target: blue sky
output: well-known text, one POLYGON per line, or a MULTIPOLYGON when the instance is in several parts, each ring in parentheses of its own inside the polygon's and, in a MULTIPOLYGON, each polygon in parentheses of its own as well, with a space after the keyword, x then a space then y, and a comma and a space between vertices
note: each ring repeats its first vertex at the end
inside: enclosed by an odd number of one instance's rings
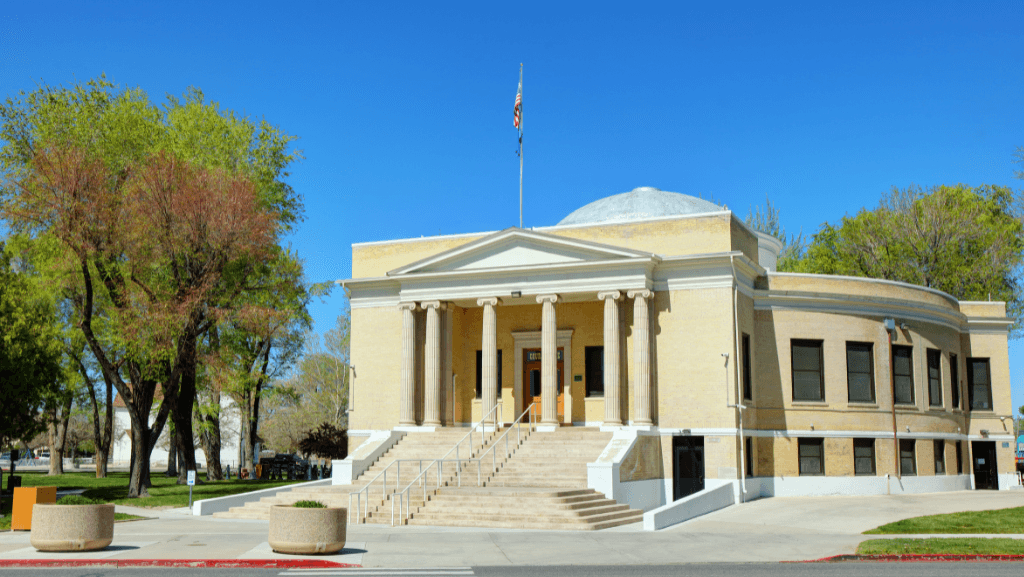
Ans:
MULTIPOLYGON (((294 167, 291 183, 305 198, 306 220, 290 240, 305 260, 309 281, 348 278, 352 242, 501 229, 518 223, 518 170, 512 114, 519 64, 524 62, 525 226, 550 226, 586 202, 644 185, 709 197, 743 215, 768 196, 780 210, 788 231, 811 234, 823 223, 872 205, 892 186, 990 183, 1024 187, 1013 175, 1012 152, 1024 143, 1022 55, 1024 2, 789 3, 785 6, 716 2, 629 3, 169 2, 37 2, 8 5, 0 22, 0 95, 107 74, 115 83, 142 87, 156 100, 195 85, 227 108, 269 121, 296 135, 305 159, 294 167)), ((1024 405, 1024 345, 1016 340, 1010 350, 1014 406, 1024 405)), ((340 293, 313 307, 317 330, 328 330, 345 303, 340 293)))

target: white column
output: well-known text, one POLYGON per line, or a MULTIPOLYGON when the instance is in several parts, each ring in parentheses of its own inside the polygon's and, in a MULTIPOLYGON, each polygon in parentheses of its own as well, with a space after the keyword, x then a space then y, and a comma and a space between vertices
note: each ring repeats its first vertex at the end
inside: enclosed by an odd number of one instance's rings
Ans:
POLYGON ((607 291, 598 293, 598 298, 604 301, 604 403, 605 409, 604 426, 622 426, 620 391, 621 393, 619 341, 620 343, 618 301, 622 296, 619 291, 607 291))
POLYGON ((558 295, 541 295, 537 297, 537 302, 542 304, 542 324, 541 351, 542 365, 541 369, 542 391, 542 407, 541 424, 558 426, 557 413, 557 392, 558 388, 557 353, 557 327, 555 305, 558 299, 558 295))
POLYGON ((653 425, 651 406, 652 392, 650 357, 650 333, 649 310, 647 301, 652 295, 651 290, 632 290, 628 292, 628 297, 634 299, 634 328, 633 332, 635 349, 634 416, 634 425, 643 426, 653 425))
MULTIPOLYGON (((497 369, 496 315, 495 306, 500 304, 500 299, 493 297, 478 299, 477 304, 483 307, 481 371, 482 375, 482 407, 483 415, 487 415, 496 405, 498 396, 497 369)), ((496 425, 499 416, 493 416, 496 425)))
POLYGON ((444 304, 438 301, 429 301, 421 303, 426 312, 426 338, 424 356, 424 426, 440 426, 441 380, 441 367, 440 326, 439 311, 444 310, 444 304))
POLYGON ((417 306, 415 302, 410 303, 400 303, 399 308, 403 314, 402 337, 401 371, 400 406, 400 417, 399 426, 415 426, 415 355, 415 319, 414 312, 417 306))

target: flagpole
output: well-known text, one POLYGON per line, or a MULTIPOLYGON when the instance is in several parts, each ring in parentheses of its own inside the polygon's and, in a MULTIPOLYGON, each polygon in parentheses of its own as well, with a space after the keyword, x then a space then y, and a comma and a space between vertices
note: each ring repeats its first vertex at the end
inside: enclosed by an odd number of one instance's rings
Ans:
MULTIPOLYGON (((522 104, 520 108, 519 129, 519 146, 520 168, 519 204, 519 227, 523 229, 523 142, 522 104)), ((522 85, 523 65, 521 62, 520 79, 520 86, 522 85)))

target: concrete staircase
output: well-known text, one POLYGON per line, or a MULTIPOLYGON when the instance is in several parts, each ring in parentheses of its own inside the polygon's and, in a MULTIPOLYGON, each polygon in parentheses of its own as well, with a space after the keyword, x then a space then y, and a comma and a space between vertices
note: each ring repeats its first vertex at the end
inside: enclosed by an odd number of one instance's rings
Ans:
MULTIPOLYGON (((552 432, 524 434, 518 443, 515 430, 508 434, 510 457, 505 457, 504 429, 485 437, 485 445, 481 449, 478 434, 474 434, 475 453, 469 456, 466 443, 460 450, 460 458, 482 456, 481 487, 477 483, 476 463, 464 465, 461 487, 458 482, 456 463, 445 463, 439 488, 436 473, 432 473, 425 493, 417 488, 409 492, 407 504, 408 525, 419 525, 569 530, 597 530, 641 521, 643 512, 618 503, 587 487, 587 464, 596 460, 612 437, 611 433, 601 433, 598 429, 565 427, 552 432), (487 452, 490 442, 498 440, 496 460, 487 452), (492 461, 499 469, 490 473, 492 461)), ((409 433, 351 485, 289 489, 213 516, 224 518, 268 519, 271 506, 307 499, 320 501, 330 506, 349 507, 349 493, 360 490, 374 480, 369 492, 370 499, 365 518, 355 519, 353 511, 349 521, 391 524, 393 501, 397 522, 400 507, 391 497, 396 489, 396 467, 389 468, 386 492, 379 473, 395 460, 423 459, 423 467, 446 454, 469 430, 445 428, 431 433, 409 433)), ((404 488, 419 475, 418 463, 403 462, 398 489, 404 488)))
MULTIPOLYGON (((420 473, 419 462, 404 462, 388 469, 386 492, 383 477, 377 478, 395 460, 422 460, 422 466, 427 467, 430 462, 443 456, 470 432, 468 428, 443 428, 433 432, 413 433, 407 434, 350 485, 323 486, 291 489, 284 489, 273 496, 265 497, 241 507, 232 507, 229 511, 214 513, 214 518, 255 519, 268 520, 271 506, 291 504, 300 500, 317 500, 329 506, 349 507, 349 494, 372 485, 369 490, 369 505, 364 497, 363 507, 369 506, 370 516, 366 519, 371 522, 391 522, 391 507, 389 497, 396 487, 403 488, 415 479, 420 473)), ((442 478, 446 480, 456 474, 455 463, 445 465, 442 478)), ((469 458, 470 445, 467 441, 460 448, 459 457, 469 458)), ((479 454, 479 433, 474 433, 472 441, 479 454)), ((475 485, 477 474, 474 466, 471 482, 475 485)), ((493 438, 493 432, 484 435, 485 442, 493 438)), ((433 477, 436 483, 436 473, 433 477)))
POLYGON ((484 487, 442 487, 424 503, 421 494, 418 503, 411 503, 409 525, 462 526, 566 530, 597 530, 641 521, 643 512, 618 503, 587 487, 587 463, 596 461, 613 435, 594 429, 565 427, 552 432, 534 433, 506 460, 500 464, 500 469, 488 478, 484 487))

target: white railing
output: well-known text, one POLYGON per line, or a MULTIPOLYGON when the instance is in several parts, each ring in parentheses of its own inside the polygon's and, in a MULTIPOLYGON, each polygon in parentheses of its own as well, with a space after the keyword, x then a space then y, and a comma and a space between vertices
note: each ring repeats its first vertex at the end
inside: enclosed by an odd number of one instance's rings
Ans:
MULTIPOLYGON (((364 520, 369 515, 370 490, 378 479, 382 479, 381 503, 385 502, 390 494, 388 490, 388 472, 394 467, 392 478, 394 482, 394 492, 398 492, 401 476, 401 462, 419 462, 419 473, 423 474, 423 463, 427 461, 435 461, 428 459, 398 459, 390 463, 360 490, 349 493, 349 512, 350 520, 357 522, 364 520), (356 501, 356 509, 352 508, 353 496, 356 501), (362 504, 365 496, 365 506, 362 504)), ((460 448, 465 441, 469 440, 468 455, 472 457, 474 450, 472 435, 479 427, 480 433, 480 449, 485 445, 486 424, 489 418, 492 422, 493 430, 497 431, 497 423, 501 413, 502 404, 499 400, 496 405, 478 422, 471 427, 466 436, 456 443, 454 447, 445 454, 442 459, 448 458, 455 451, 455 459, 448 460, 460 460, 460 448)), ((461 481, 461 468, 459 472, 461 481)))
POLYGON ((446 463, 455 463, 459 486, 462 486, 461 472, 463 468, 463 463, 477 462, 477 486, 481 486, 484 479, 481 472, 483 462, 487 453, 491 453, 491 466, 488 477, 497 471, 496 449, 504 439, 505 459, 512 455, 509 446, 509 436, 514 429, 516 433, 516 447, 520 446, 523 440, 522 428, 525 416, 527 425, 527 435, 535 430, 534 404, 530 404, 518 418, 509 425, 504 433, 491 443, 490 447, 478 457, 463 459, 457 457, 453 459, 446 456, 432 462, 408 485, 400 491, 396 491, 391 497, 392 501, 392 527, 395 523, 395 502, 398 501, 398 518, 400 523, 407 520, 411 512, 410 493, 415 484, 422 488, 424 505, 426 502, 429 483, 429 474, 432 468, 436 470, 436 481, 435 488, 440 488, 443 480, 443 470, 446 463))

